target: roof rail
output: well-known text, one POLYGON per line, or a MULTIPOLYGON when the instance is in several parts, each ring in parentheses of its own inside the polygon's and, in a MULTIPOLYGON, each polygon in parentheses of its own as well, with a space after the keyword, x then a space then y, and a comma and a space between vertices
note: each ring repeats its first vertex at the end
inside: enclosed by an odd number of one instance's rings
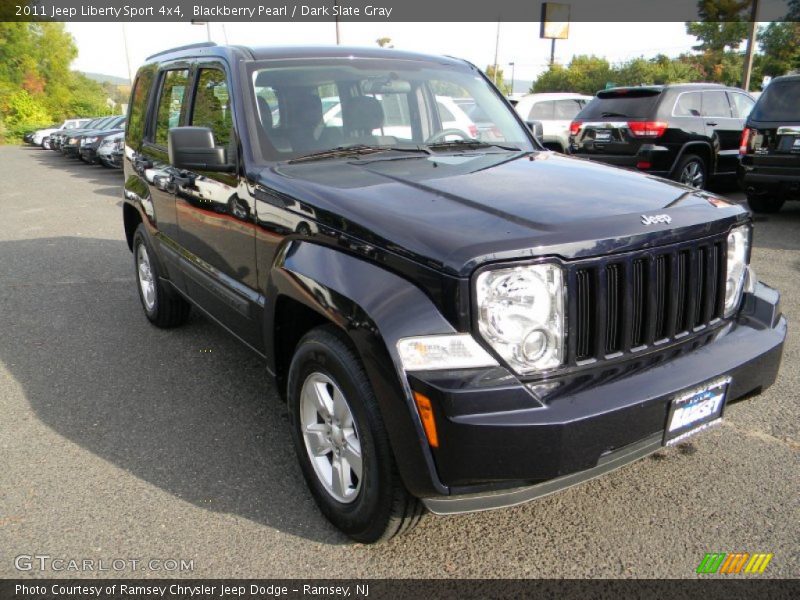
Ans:
POLYGON ((159 56, 174 52, 185 50, 195 49, 199 48, 214 47, 218 45, 213 42, 201 42, 168 49, 157 53, 147 57, 146 60, 150 60, 159 56))

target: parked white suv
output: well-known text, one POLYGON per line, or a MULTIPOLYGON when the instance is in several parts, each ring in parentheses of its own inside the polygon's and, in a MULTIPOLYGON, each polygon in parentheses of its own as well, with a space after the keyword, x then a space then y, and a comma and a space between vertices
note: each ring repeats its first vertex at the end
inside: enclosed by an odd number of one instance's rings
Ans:
POLYGON ((44 147, 47 147, 47 142, 50 135, 58 131, 77 128, 89 122, 90 119, 66 119, 59 127, 43 129, 36 131, 33 135, 31 139, 32 144, 44 147))
POLYGON ((569 129, 571 121, 593 97, 574 93, 538 93, 527 95, 517 102, 514 108, 524 121, 538 121, 542 123, 543 137, 542 142, 547 148, 560 152, 566 152, 569 147, 569 129))

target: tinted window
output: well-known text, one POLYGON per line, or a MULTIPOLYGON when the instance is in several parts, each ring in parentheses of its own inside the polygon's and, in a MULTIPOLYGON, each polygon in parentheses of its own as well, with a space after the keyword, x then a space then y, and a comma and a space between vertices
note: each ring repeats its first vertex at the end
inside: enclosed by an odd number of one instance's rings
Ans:
POLYGON ((583 106, 582 101, 573 99, 567 99, 563 100, 558 100, 554 102, 554 118, 558 120, 571 120, 579 113, 583 106))
POLYGON ((128 110, 128 126, 125 132, 125 137, 130 145, 137 149, 142 142, 142 137, 144 137, 144 117, 147 110, 147 100, 150 95, 150 88, 153 84, 153 76, 156 70, 151 67, 146 67, 139 72, 133 85, 133 91, 131 94, 131 104, 128 110))
MULTIPOLYGON (((191 125, 210 128, 214 135, 216 145, 227 145, 231 139, 232 117, 227 79, 225 73, 218 69, 201 69, 199 73, 192 113, 191 125)), ((170 123, 170 127, 176 126, 170 123)))
POLYGON ((751 114, 752 119, 758 121, 800 121, 800 85, 800 80, 785 80, 771 83, 760 97, 751 114))
POLYGON ((724 91, 702 91, 703 116, 708 117, 731 117, 731 112, 727 97, 724 91))
POLYGON ((641 88, 643 89, 629 89, 602 91, 591 101, 587 105, 577 116, 581 119, 630 118, 648 118, 652 116, 661 93, 658 89, 641 88))
POLYGON ((554 113, 554 101, 545 101, 543 102, 539 102, 533 105, 528 116, 529 120, 552 120, 554 113))
POLYGON ((687 93, 681 93, 678 97, 673 112, 674 116, 693 117, 700 117, 702 114, 702 97, 700 92, 691 92, 687 93))
POLYGON ((165 72, 159 100, 154 140, 158 145, 167 146, 169 128, 179 126, 182 121, 183 104, 188 78, 188 70, 173 70, 165 72))

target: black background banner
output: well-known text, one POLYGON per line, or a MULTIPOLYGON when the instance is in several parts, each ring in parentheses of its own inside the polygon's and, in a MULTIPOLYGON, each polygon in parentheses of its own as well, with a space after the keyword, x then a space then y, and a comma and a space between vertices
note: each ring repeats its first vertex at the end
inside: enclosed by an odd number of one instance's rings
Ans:
POLYGON ((800 581, 764 579, 754 575, 682 580, 447 580, 236 580, 143 579, 139 580, 87 579, 57 580, 0 580, 0 600, 104 600, 108 599, 145 600, 207 600, 236 598, 241 600, 302 599, 306 600, 325 599, 380 600, 394 598, 434 600, 470 600, 540 598, 572 600, 640 598, 644 600, 662 599, 701 598, 705 600, 729 600, 767 598, 771 600, 794 599, 800 597, 800 581))
MULTIPOLYGON (((0 0, 0 20, 13 21, 49 20, 62 21, 172 21, 177 22, 194 20, 215 21, 332 21, 337 18, 343 21, 446 22, 477 22, 496 21, 539 22, 541 13, 541 0, 345 0, 37 0, 0 0)), ((570 20, 590 22, 652 22, 712 20, 708 15, 701 15, 701 2, 692 0, 560 0, 570 5, 570 20)), ((760 0, 757 21, 800 20, 800 0, 760 0)), ((718 20, 750 20, 749 2, 743 2, 740 11, 732 18, 727 14, 718 20)), ((724 7, 736 4, 719 0, 724 7)))

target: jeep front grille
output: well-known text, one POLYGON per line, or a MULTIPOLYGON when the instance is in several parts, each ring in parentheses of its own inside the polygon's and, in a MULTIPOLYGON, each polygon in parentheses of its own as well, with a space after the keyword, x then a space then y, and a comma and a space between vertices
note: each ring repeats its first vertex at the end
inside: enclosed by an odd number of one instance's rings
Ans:
POLYGON ((567 273, 568 307, 568 340, 567 367, 579 365, 586 361, 604 360, 693 337, 721 319, 724 306, 726 249, 724 236, 643 251, 583 261, 571 265, 567 273))

